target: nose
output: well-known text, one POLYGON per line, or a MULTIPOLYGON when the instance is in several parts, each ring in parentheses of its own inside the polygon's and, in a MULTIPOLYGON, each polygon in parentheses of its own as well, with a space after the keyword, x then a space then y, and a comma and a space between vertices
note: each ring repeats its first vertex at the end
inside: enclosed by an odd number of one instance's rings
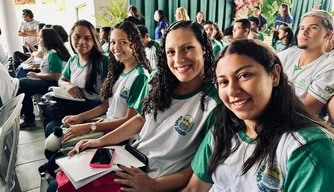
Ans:
POLYGON ((232 80, 230 80, 228 85, 227 88, 227 93, 228 95, 233 97, 238 95, 241 91, 241 89, 239 85, 236 81, 232 80))
POLYGON ((182 63, 185 59, 184 60, 184 55, 179 51, 175 51, 175 55, 174 59, 175 57, 175 62, 178 63, 182 63))

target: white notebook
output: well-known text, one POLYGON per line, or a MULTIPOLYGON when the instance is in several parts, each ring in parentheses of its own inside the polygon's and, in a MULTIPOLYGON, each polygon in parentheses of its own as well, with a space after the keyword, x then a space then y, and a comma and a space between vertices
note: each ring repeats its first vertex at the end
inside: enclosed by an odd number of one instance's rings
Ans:
POLYGON ((111 168, 93 168, 89 166, 90 161, 94 154, 97 149, 90 149, 82 152, 71 157, 67 157, 61 158, 56 160, 56 162, 59 166, 64 172, 72 183, 75 188, 77 189, 93 181, 98 178, 103 176, 107 174, 111 171, 122 170, 115 164, 119 163, 128 167, 132 166, 135 167, 142 167, 146 165, 140 161, 130 153, 121 146, 110 146, 104 148, 111 148, 115 149, 115 157, 111 168))
POLYGON ((63 99, 75 101, 79 101, 83 102, 86 100, 83 98, 75 98, 67 92, 67 90, 63 88, 59 87, 52 86, 51 88, 53 93, 54 97, 63 99))

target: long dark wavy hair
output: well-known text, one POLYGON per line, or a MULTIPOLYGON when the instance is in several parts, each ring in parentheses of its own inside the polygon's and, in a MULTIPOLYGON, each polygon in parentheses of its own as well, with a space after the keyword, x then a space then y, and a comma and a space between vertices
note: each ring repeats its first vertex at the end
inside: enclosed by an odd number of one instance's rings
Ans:
MULTIPOLYGON (((133 55, 135 58, 138 64, 141 64, 150 74, 152 70, 148 60, 146 57, 145 47, 144 47, 139 30, 137 26, 131 22, 125 21, 124 21, 115 25, 111 30, 109 34, 111 34, 113 30, 117 29, 121 30, 127 34, 127 37, 130 42, 130 46, 133 51, 133 55)), ((114 55, 110 52, 109 55, 108 75, 103 84, 101 91, 101 95, 102 99, 107 99, 113 95, 112 90, 113 87, 125 67, 123 63, 119 61, 117 61, 114 55)))
POLYGON ((61 38, 55 30, 51 29, 42 29, 41 32, 44 43, 44 45, 45 49, 49 51, 53 49, 56 51, 61 60, 66 61, 70 58, 70 55, 68 51, 64 45, 62 40, 61 39, 61 38))
MULTIPOLYGON (((244 174, 257 163, 259 166, 267 162, 274 162, 277 146, 283 134, 294 132, 307 126, 314 125, 326 128, 328 127, 303 105, 297 96, 285 73, 281 71, 279 81, 279 85, 273 88, 271 98, 267 106, 258 118, 255 126, 255 130, 257 134, 255 148, 252 154, 242 166, 242 174, 244 174)), ((216 118, 215 124, 212 130, 214 150, 209 162, 208 172, 208 176, 211 176, 218 166, 224 162, 229 156, 237 150, 241 143, 237 136, 238 132, 247 130, 244 121, 239 119, 236 115, 225 106, 221 105, 219 109, 220 113, 216 118), (232 140, 236 141, 236 145, 232 147, 232 140)), ((282 71, 282 65, 278 57, 271 48, 258 41, 248 39, 246 40, 236 40, 222 50, 215 60, 215 68, 218 62, 223 56, 234 54, 245 55, 253 59, 263 66, 268 74, 272 74, 275 69, 275 64, 279 65, 282 71)), ((296 140, 302 145, 300 141, 293 135, 296 140)))
MULTIPOLYGON (((89 21, 85 20, 78 20, 73 26, 70 32, 70 37, 71 37, 74 31, 76 26, 86 27, 89 31, 93 42, 93 46, 91 50, 89 58, 89 62, 87 62, 87 68, 86 66, 87 73, 86 77, 85 90, 89 93, 97 93, 94 87, 96 85, 97 81, 96 82, 97 78, 98 75, 102 75, 102 64, 101 66, 102 60, 102 56, 104 52, 101 47, 99 41, 96 36, 96 32, 95 28, 89 21)), ((71 38, 70 38, 70 42, 73 52, 77 54, 72 43, 72 38, 71 38)))
POLYGON ((55 30, 61 38, 63 42, 63 43, 68 42, 68 35, 65 29, 60 25, 52 25, 51 28, 55 30))
POLYGON ((172 101, 171 96, 173 92, 176 87, 180 82, 174 75, 170 70, 167 63, 166 51, 165 47, 166 43, 166 38, 171 31, 182 28, 183 29, 192 31, 194 35, 198 41, 201 45, 204 52, 204 69, 203 82, 201 88, 201 106, 202 110, 205 110, 204 102, 206 94, 206 90, 209 85, 212 84, 214 76, 213 63, 213 56, 211 40, 207 35, 203 27, 199 24, 197 22, 180 20, 176 22, 169 26, 161 40, 161 43, 158 55, 158 60, 157 65, 158 71, 149 83, 151 86, 149 93, 143 101, 143 108, 142 115, 153 113, 155 120, 156 120, 158 110, 162 112, 166 109, 168 109, 172 101))

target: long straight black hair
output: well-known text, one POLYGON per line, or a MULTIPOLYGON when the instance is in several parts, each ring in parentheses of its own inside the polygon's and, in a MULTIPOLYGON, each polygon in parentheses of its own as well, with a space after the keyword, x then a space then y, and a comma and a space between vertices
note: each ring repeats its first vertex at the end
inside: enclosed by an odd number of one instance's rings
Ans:
MULTIPOLYGON (((285 73, 281 72, 278 86, 273 87, 271 98, 266 108, 258 119, 254 129, 258 135, 255 140, 256 141, 255 148, 252 155, 247 159, 242 168, 242 174, 244 174, 256 164, 260 165, 266 162, 274 162, 277 146, 283 134, 288 133, 292 133, 307 126, 314 125, 327 128, 327 126, 303 105, 297 96, 285 73)), ((208 176, 212 175, 216 168, 226 160, 231 154, 237 150, 240 145, 240 141, 237 136, 238 132, 247 130, 244 121, 239 119, 236 115, 225 106, 221 104, 220 113, 216 119, 214 127, 212 131, 214 150, 209 162, 208 172, 208 176), (232 140, 236 141, 236 145, 232 147, 232 140)), ((245 55, 253 59, 263 66, 268 74, 272 74, 277 63, 282 70, 282 65, 277 55, 268 47, 259 41, 253 40, 236 40, 222 50, 215 60, 215 69, 219 60, 224 56, 234 54, 245 55)))
POLYGON ((73 26, 70 32, 70 41, 71 47, 74 53, 76 53, 76 52, 72 44, 72 38, 71 38, 74 31, 75 27, 79 26, 86 27, 89 31, 93 42, 93 46, 90 54, 89 61, 86 68, 87 72, 86 78, 85 89, 88 93, 97 93, 94 87, 96 87, 95 86, 97 82, 97 76, 102 74, 102 56, 104 52, 102 49, 100 44, 96 36, 96 30, 95 28, 89 21, 85 20, 78 20, 73 26))
POLYGON ((53 49, 56 51, 61 60, 66 61, 70 58, 70 55, 63 42, 61 38, 57 32, 53 29, 49 29, 47 28, 41 30, 41 34, 44 42, 44 45, 45 49, 49 51, 53 49))

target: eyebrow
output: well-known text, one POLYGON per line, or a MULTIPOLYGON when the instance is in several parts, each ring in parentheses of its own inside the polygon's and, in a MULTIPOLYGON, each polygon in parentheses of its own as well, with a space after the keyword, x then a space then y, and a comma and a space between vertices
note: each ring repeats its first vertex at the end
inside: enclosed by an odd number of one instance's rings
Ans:
MULTIPOLYGON (((242 70, 246 68, 254 67, 252 66, 254 65, 245 65, 247 66, 243 66, 237 69, 234 73, 236 75, 237 74, 242 70)), ((220 75, 217 77, 225 77, 225 75, 220 75)))
MULTIPOLYGON (((311 25, 307 25, 310 26, 320 26, 317 24, 309 24, 311 25)), ((300 25, 301 28, 303 26, 304 28, 304 25, 300 25)))
MULTIPOLYGON (((126 41, 128 39, 117 39, 120 41, 125 40, 126 41)), ((114 39, 110 39, 110 41, 112 40, 116 40, 114 39)))

